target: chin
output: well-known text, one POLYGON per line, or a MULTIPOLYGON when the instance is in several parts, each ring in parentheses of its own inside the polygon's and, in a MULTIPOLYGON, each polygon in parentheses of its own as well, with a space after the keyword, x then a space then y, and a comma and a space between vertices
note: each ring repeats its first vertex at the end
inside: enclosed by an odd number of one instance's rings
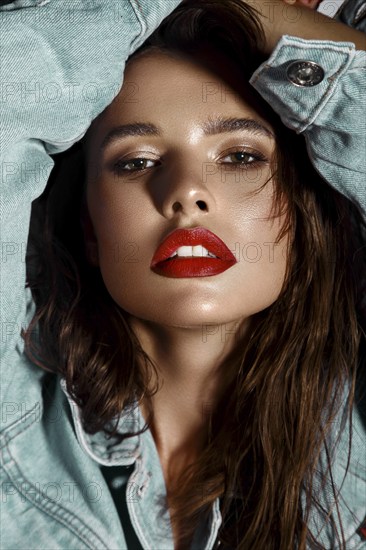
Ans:
POLYGON ((247 311, 230 310, 223 304, 201 303, 202 304, 195 304, 195 307, 188 307, 183 304, 176 304, 168 308, 157 307, 152 310, 143 312, 134 310, 128 311, 136 320, 166 327, 193 329, 209 332, 213 335, 215 330, 210 331, 207 327, 214 327, 227 326, 227 331, 224 327, 224 333, 232 333, 238 328, 254 314, 258 311, 250 309, 247 311))
POLYGON ((179 290, 173 292, 167 287, 164 291, 160 288, 158 292, 147 293, 143 291, 137 294, 130 286, 129 292, 112 296, 119 306, 137 320, 167 327, 194 328, 200 328, 204 325, 212 325, 239 324, 267 308, 277 300, 280 289, 272 289, 268 293, 268 288, 260 290, 251 286, 240 293, 236 289, 236 292, 221 291, 217 288, 193 288, 188 285, 182 286, 179 290))

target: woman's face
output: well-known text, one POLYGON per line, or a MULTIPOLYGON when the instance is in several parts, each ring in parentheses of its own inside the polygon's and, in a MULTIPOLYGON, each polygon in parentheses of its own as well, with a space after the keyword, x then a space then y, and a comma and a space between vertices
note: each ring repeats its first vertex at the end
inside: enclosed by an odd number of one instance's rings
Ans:
POLYGON ((287 236, 277 243, 277 238, 284 221, 284 216, 273 217, 274 189, 271 172, 275 143, 272 127, 217 75, 191 61, 160 53, 150 52, 131 61, 127 68, 123 88, 112 104, 94 122, 88 134, 87 204, 97 245, 97 259, 106 287, 116 303, 136 318, 168 326, 194 326, 240 322, 271 305, 279 295, 285 275, 287 250, 287 236))

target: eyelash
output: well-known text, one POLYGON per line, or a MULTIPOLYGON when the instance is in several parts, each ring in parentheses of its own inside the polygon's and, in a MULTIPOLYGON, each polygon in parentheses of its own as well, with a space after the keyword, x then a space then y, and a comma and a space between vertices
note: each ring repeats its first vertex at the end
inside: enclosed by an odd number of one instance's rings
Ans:
MULTIPOLYGON (((235 150, 227 153, 219 160, 220 164, 229 164, 241 166, 247 166, 255 165, 261 162, 266 162, 267 158, 263 154, 258 151, 252 152, 245 150, 235 150), (229 162, 225 162, 226 158, 235 156, 236 155, 242 155, 248 158, 254 159, 249 162, 247 161, 229 162)), ((114 164, 113 168, 115 172, 125 172, 134 173, 138 172, 142 173, 149 169, 154 168, 162 164, 157 160, 144 157, 135 157, 130 159, 124 160, 120 160, 114 164), (150 162, 155 164, 152 166, 137 167, 130 169, 126 168, 127 165, 132 164, 138 162, 136 161, 140 161, 146 164, 150 162)))
POLYGON ((253 159, 253 160, 249 162, 241 161, 229 163, 228 164, 236 164, 240 166, 248 166, 255 165, 261 162, 266 162, 268 159, 261 152, 257 151, 249 151, 244 149, 236 150, 225 152, 225 156, 221 157, 221 163, 226 164, 224 161, 226 158, 237 155, 242 155, 248 158, 249 157, 253 159))
POLYGON ((148 169, 153 168, 152 166, 148 167, 140 168, 137 167, 133 169, 127 169, 126 166, 133 163, 137 161, 140 161, 156 163, 156 165, 160 165, 160 162, 156 160, 143 157, 137 157, 122 161, 118 161, 118 162, 114 164, 114 170, 120 172, 124 171, 125 172, 143 172, 148 169))

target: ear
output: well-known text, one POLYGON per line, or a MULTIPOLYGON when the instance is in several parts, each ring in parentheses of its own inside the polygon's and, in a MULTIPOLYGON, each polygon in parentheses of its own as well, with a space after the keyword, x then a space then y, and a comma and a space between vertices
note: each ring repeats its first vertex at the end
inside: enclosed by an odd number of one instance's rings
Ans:
POLYGON ((88 209, 87 204, 85 199, 82 204, 81 215, 81 226, 84 240, 85 254, 88 261, 91 265, 95 266, 99 266, 99 261, 98 244, 97 239, 95 235, 93 226, 88 209))

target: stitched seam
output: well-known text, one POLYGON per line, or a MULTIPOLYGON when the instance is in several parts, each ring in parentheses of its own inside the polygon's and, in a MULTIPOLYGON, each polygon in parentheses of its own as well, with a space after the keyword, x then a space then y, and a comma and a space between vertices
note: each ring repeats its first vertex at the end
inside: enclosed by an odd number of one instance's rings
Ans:
POLYGON ((218 531, 220 527, 222 522, 222 518, 220 510, 219 498, 217 498, 213 505, 213 522, 211 526, 211 530, 209 538, 206 545, 205 550, 210 550, 210 549, 217 539, 218 535, 218 531))
MULTIPOLYGON (((283 48, 295 48, 303 53, 305 43, 308 47, 307 52, 313 50, 316 43, 319 43, 320 47, 316 50, 327 51, 331 53, 338 52, 345 54, 351 53, 355 51, 351 46, 347 47, 348 46, 336 47, 324 46, 324 41, 312 41, 309 45, 305 39, 302 44, 296 42, 287 40, 285 36, 281 39, 285 42, 280 46, 274 50, 275 58, 271 62, 267 61, 260 71, 256 75, 252 82, 256 82, 261 74, 265 69, 272 68, 276 68, 277 58, 283 48)), ((306 60, 305 58, 302 60, 306 60)))
POLYGON ((131 43, 131 47, 130 52, 134 47, 135 43, 139 41, 142 35, 147 32, 147 23, 146 19, 143 14, 143 12, 139 3, 139 0, 130 0, 130 4, 132 7, 134 11, 136 17, 140 25, 140 33, 136 37, 131 43))
POLYGON ((329 158, 317 153, 316 160, 319 160, 332 166, 340 167, 341 169, 345 169, 351 172, 353 172, 357 174, 364 174, 364 173, 363 169, 356 169, 339 163, 334 160, 330 161, 329 158))
POLYGON ((308 116, 308 123, 301 128, 300 126, 300 132, 304 131, 307 127, 313 123, 326 106, 336 90, 340 75, 344 73, 350 65, 353 58, 351 50, 351 54, 348 58, 331 77, 326 80, 329 84, 324 94, 320 99, 317 106, 312 115, 308 116))
MULTIPOLYGON (((328 85, 323 95, 320 97, 314 110, 305 120, 299 121, 299 125, 296 129, 296 133, 303 133, 315 120, 328 103, 335 91, 339 79, 339 75, 344 73, 350 65, 355 56, 355 51, 351 45, 339 47, 324 46, 320 47, 322 51, 331 53, 338 52, 342 53, 348 57, 333 74, 327 78, 328 85)), ((290 47, 303 52, 304 44, 291 42, 284 37, 284 44, 280 46, 275 57, 272 62, 267 63, 256 73, 255 77, 251 79, 251 84, 254 85, 267 69, 278 69, 278 56, 283 48, 287 48, 290 47)), ((311 55, 311 50, 314 46, 313 43, 316 42, 322 43, 322 41, 312 41, 310 48, 308 59, 311 55)))
MULTIPOLYGON (((138 521, 137 517, 136 512, 133 505, 135 503, 132 501, 130 502, 127 498, 127 506, 131 516, 132 523, 140 538, 140 542, 142 539, 145 548, 151 548, 147 541, 138 521)), ((136 461, 136 466, 130 478, 129 483, 135 482, 139 476, 142 471, 142 462, 139 458, 136 461)), ((127 491, 126 494, 127 496, 127 491)))
MULTIPOLYGON (((73 414, 74 424, 77 434, 80 443, 83 450, 95 461, 103 465, 107 466, 116 465, 132 465, 135 460, 134 456, 130 457, 126 457, 126 450, 122 450, 119 452, 114 451, 114 458, 102 458, 94 453, 86 439, 85 434, 79 422, 77 405, 73 401, 69 399, 70 406, 75 414, 73 414), (124 459, 125 463, 120 464, 120 459, 124 459)), ((132 452, 134 452, 137 447, 137 444, 136 447, 132 452)))
MULTIPOLYGON (((354 50, 350 47, 348 48, 349 55, 345 61, 341 63, 337 71, 327 78, 328 85, 323 95, 319 99, 317 105, 314 110, 299 126, 297 130, 300 133, 304 132, 315 120, 328 103, 330 99, 333 95, 336 89, 340 74, 344 73, 350 65, 354 55, 354 50)), ((321 47, 321 51, 333 53, 336 51, 346 54, 344 47, 340 48, 334 47, 326 47, 321 47)), ((303 46, 300 44, 292 44, 290 46, 303 52, 303 46)))
POLYGON ((2 431, 4 432, 1 435, 1 441, 4 443, 0 446, 6 446, 8 442, 24 432, 28 428, 34 424, 37 420, 36 416, 38 412, 40 419, 43 408, 40 402, 36 402, 35 406, 29 411, 28 411, 17 420, 2 431), (29 422, 28 418, 34 414, 34 420, 29 422))
POLYGON ((307 51, 313 49, 325 51, 330 51, 331 53, 338 52, 346 54, 346 53, 351 51, 355 51, 354 45, 351 41, 345 42, 341 42, 342 46, 338 44, 340 43, 329 40, 322 40, 302 39, 298 37, 290 37, 287 35, 283 35, 283 44, 279 47, 278 52, 285 46, 292 47, 299 49, 300 51, 304 51, 304 46, 307 46, 307 51))
POLYGON ((90 541, 87 536, 88 531, 93 536, 103 549, 107 550, 107 548, 97 534, 91 529, 81 520, 74 515, 60 504, 52 503, 44 493, 36 488, 24 475, 20 469, 12 456, 9 448, 5 448, 11 460, 8 460, 9 468, 4 467, 4 469, 14 486, 21 495, 37 508, 63 525, 70 531, 86 544, 89 548, 93 549, 96 545, 90 541), (38 502, 26 492, 21 490, 21 486, 17 482, 16 476, 12 473, 12 468, 17 471, 18 481, 28 484, 30 487, 35 489, 36 493, 42 496, 43 500, 42 502, 38 502), (76 526, 71 525, 77 521, 82 526, 82 530, 76 526), (66 517, 64 519, 58 512, 58 510, 62 511, 66 517), (87 533, 85 534, 81 531, 83 530, 87 533))

